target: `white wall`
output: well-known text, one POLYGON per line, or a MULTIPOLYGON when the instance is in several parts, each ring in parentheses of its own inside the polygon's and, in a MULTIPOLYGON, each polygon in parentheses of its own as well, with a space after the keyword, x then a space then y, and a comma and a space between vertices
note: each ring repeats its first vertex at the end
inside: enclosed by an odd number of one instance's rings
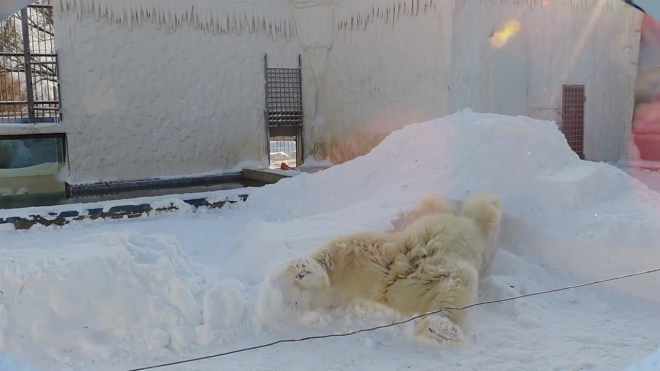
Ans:
MULTIPOLYGON (((171 23, 163 23, 159 30, 156 23, 148 22, 130 27, 125 21, 102 19, 98 22, 93 13, 99 9, 84 9, 93 11, 91 15, 71 9, 55 19, 62 88, 63 125, 68 133, 71 182, 91 182, 101 180, 130 180, 204 173, 233 167, 243 160, 261 160, 264 156, 265 132, 263 115, 264 95, 264 53, 268 53, 270 65, 296 65, 299 48, 295 39, 286 39, 282 33, 269 33, 259 30, 251 34, 245 31, 239 36, 234 32, 218 35, 186 25, 170 30, 171 23)), ((265 9, 272 16, 270 24, 277 24, 277 10, 265 9)), ((62 4, 84 5, 90 3, 62 1, 62 4)), ((118 3, 114 11, 125 5, 118 3)), ((209 15, 200 9, 200 16, 209 15)))
POLYGON ((311 69, 318 80, 316 119, 307 126, 311 148, 317 154, 326 155, 335 163, 343 162, 367 153, 389 133, 411 123, 424 121, 442 116, 449 112, 449 93, 451 62, 449 51, 451 39, 451 14, 453 3, 449 1, 401 1, 396 3, 406 6, 390 6, 388 1, 373 11, 366 1, 355 1, 326 6, 322 13, 334 15, 335 22, 331 25, 333 32, 325 42, 330 52, 315 58, 310 57, 311 69))
POLYGON ((476 110, 515 115, 519 114, 541 119, 555 120, 561 126, 561 97, 563 84, 585 84, 587 98, 585 117, 585 154, 588 159, 600 161, 617 161, 624 149, 631 122, 634 102, 634 84, 636 77, 641 21, 641 14, 626 5, 608 1, 550 2, 545 6, 529 6, 529 2, 485 2, 468 0, 456 2, 454 25, 454 65, 453 96, 454 108, 471 107, 476 110), (518 20, 521 25, 520 32, 514 36, 500 49, 490 46, 489 36, 500 29, 510 20, 518 20), (572 4, 582 5, 576 8, 572 4))
POLYGON ((258 2, 251 4, 206 0, 179 2, 148 0, 137 3, 126 1, 61 0, 56 22, 62 81, 63 124, 69 134, 70 181, 126 180, 202 173, 232 167, 242 161, 263 159, 265 130, 263 116, 263 53, 267 52, 271 63, 281 66, 296 65, 298 52, 303 54, 303 82, 307 153, 321 154, 340 162, 366 153, 390 132, 412 122, 428 120, 449 113, 451 18, 453 3, 430 0, 383 2, 380 6, 364 1, 305 0, 258 2), (228 17, 240 28, 241 14, 264 14, 261 22, 285 28, 286 32, 240 34, 227 25, 224 34, 216 35, 206 33, 210 20, 223 20, 228 17), (175 16, 173 21, 160 22, 144 18, 145 8, 157 15, 175 16), (193 28, 184 21, 191 16, 199 18, 193 28))
POLYGON ((59 0, 63 10, 56 22, 62 84, 63 123, 69 136, 69 157, 72 182, 119 179, 124 180, 203 173, 233 167, 242 161, 263 159, 265 136, 263 113, 263 53, 268 53, 272 65, 296 66, 298 52, 303 55, 303 89, 306 155, 313 153, 340 163, 368 152, 390 132, 411 123, 442 116, 460 108, 559 120, 562 83, 585 84, 588 98, 586 117, 586 152, 590 160, 617 160, 630 124, 641 16, 624 6, 606 5, 600 12, 599 0, 553 1, 541 8, 542 1, 420 0, 369 1, 327 0, 266 0, 247 3, 216 0, 167 1, 163 0, 59 0), (520 20, 522 30, 500 49, 491 47, 490 36, 511 19, 520 20), (576 10, 571 4, 587 4, 576 10))

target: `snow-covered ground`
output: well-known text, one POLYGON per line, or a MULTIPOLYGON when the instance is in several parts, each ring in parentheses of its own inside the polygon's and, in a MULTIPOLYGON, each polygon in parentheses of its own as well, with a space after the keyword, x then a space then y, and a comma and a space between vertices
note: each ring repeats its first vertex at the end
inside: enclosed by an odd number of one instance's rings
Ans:
MULTIPOLYGON (((660 195, 612 165, 579 161, 553 123, 503 116, 462 112, 445 118, 409 126, 394 133, 368 155, 317 173, 299 175, 262 188, 250 189, 248 202, 227 209, 195 213, 177 213, 136 220, 83 222, 55 228, 1 232, 0 268, 0 352, 12 355, 35 370, 123 370, 255 345, 283 338, 339 332, 392 322, 398 316, 382 308, 364 304, 327 313, 308 310, 309 302, 299 296, 296 309, 270 277, 288 260, 307 253, 335 235, 369 229, 388 230, 399 211, 412 207, 425 193, 434 191, 462 201, 470 191, 485 189, 501 193, 506 215, 499 252, 480 285, 480 300, 496 299, 660 267, 660 195)), ((660 276, 642 276, 623 281, 470 309, 469 344, 461 348, 438 349, 413 340, 411 324, 356 336, 275 346, 271 348, 167 368, 162 370, 439 370, 599 370, 622 371, 660 348, 660 276)))
POLYGON ((651 170, 646 170, 642 168, 632 167, 627 167, 623 169, 632 177, 640 181, 646 185, 651 189, 655 190, 656 192, 660 192, 660 168, 655 169, 651 170))
POLYGON ((640 361, 630 367, 625 371, 653 371, 660 370, 660 348, 659 350, 640 361))

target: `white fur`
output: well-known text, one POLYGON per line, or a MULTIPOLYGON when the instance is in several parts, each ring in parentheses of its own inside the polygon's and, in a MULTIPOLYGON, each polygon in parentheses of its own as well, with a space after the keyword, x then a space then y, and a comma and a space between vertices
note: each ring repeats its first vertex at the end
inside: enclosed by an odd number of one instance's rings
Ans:
POLYGON ((459 213, 454 203, 437 196, 427 196, 411 211, 404 216, 403 230, 391 232, 365 232, 341 236, 320 247, 311 257, 292 261, 284 273, 301 289, 327 292, 340 291, 350 297, 369 300, 386 305, 407 316, 442 310, 441 314, 426 317, 416 325, 416 334, 436 341, 441 344, 456 345, 463 343, 462 327, 465 321, 465 311, 456 309, 472 304, 476 295, 478 278, 494 255, 502 212, 499 197, 488 193, 480 193, 472 196, 463 204, 459 213))
POLYGON ((445 213, 456 214, 458 211, 457 205, 453 202, 445 198, 432 194, 424 197, 415 208, 405 213, 399 213, 397 219, 392 221, 393 231, 403 231, 408 225, 422 217, 427 215, 445 213))

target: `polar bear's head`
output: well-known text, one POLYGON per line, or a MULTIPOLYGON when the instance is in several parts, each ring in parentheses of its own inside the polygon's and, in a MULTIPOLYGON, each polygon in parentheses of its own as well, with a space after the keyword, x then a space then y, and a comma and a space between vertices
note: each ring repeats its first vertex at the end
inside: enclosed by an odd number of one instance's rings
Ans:
POLYGON ((313 259, 307 258, 295 259, 291 262, 286 270, 286 274, 293 282, 297 286, 302 289, 317 289, 328 288, 330 284, 329 278, 326 270, 320 263, 313 259))

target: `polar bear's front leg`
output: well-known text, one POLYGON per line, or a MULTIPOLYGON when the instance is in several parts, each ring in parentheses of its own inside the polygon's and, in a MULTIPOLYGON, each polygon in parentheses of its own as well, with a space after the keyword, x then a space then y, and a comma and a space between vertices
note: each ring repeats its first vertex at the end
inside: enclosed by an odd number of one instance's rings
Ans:
POLYGON ((293 279, 294 284, 303 289, 314 289, 329 288, 329 278, 326 269, 319 263, 316 260, 307 258, 293 260, 289 265, 286 271, 289 276, 293 279))

